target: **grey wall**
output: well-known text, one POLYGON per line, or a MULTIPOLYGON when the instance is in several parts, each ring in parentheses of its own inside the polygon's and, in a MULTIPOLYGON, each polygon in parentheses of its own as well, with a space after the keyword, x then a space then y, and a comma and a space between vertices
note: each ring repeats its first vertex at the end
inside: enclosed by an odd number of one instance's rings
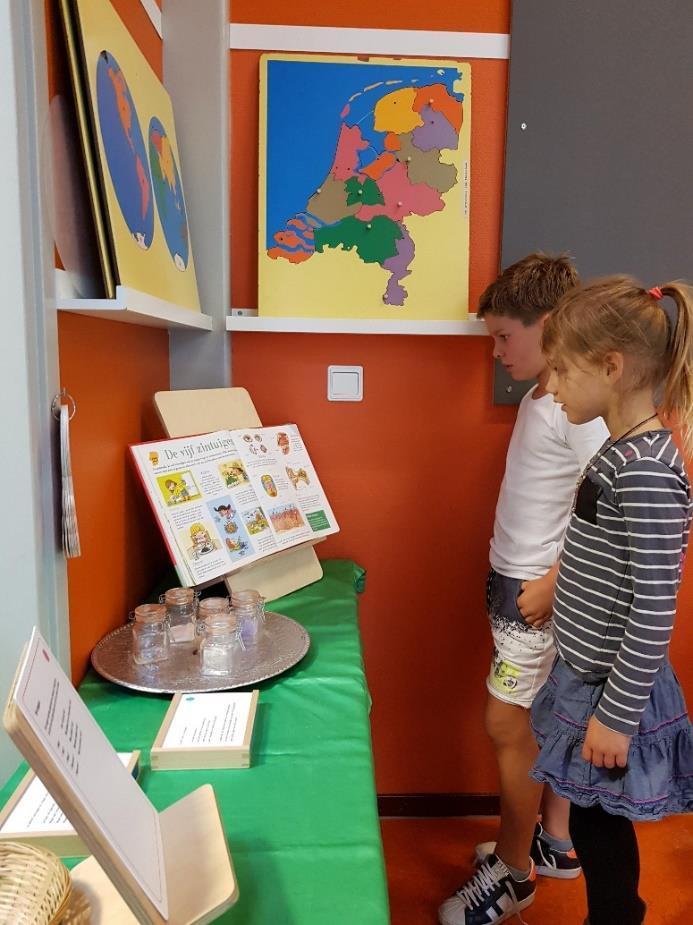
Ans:
MULTIPOLYGON (((680 278, 693 278, 693 1, 687 0, 518 0, 513 4, 502 250, 502 267, 535 250, 571 252, 583 278, 619 272, 632 273, 648 286, 680 278)), ((495 403, 517 403, 529 386, 513 383, 497 363, 494 384, 495 403)))
POLYGON ((634 274, 648 286, 693 275, 693 9, 692 0, 518 0, 513 5, 509 109, 502 256, 504 266, 534 249, 571 251, 584 277, 622 271, 634 274))

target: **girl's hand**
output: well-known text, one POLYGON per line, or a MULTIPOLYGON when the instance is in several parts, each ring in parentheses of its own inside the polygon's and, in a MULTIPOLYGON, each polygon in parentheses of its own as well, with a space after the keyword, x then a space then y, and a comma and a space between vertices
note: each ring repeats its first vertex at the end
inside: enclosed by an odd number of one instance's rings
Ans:
POLYGON ((589 721, 582 751, 582 758, 597 767, 605 767, 611 769, 615 767, 626 768, 631 737, 610 729, 600 722, 596 717, 592 716, 589 721))
POLYGON ((517 599, 517 607, 525 622, 537 629, 550 619, 552 614, 555 581, 555 577, 551 572, 541 578, 526 581, 521 584, 521 592, 517 599))

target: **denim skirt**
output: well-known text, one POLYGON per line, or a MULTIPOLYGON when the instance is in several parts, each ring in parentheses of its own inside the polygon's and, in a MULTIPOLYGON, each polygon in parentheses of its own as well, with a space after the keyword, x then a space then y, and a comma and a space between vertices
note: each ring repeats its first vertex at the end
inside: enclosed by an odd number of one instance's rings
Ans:
POLYGON ((546 682, 535 699, 531 712, 532 727, 541 751, 531 774, 538 781, 548 783, 555 793, 583 807, 600 805, 608 812, 635 820, 656 820, 671 814, 693 811, 693 735, 682 690, 670 664, 666 661, 657 673, 648 703, 642 715, 638 732, 631 740, 626 768, 598 768, 583 759, 581 754, 588 722, 600 700, 605 681, 587 683, 558 655, 546 682))

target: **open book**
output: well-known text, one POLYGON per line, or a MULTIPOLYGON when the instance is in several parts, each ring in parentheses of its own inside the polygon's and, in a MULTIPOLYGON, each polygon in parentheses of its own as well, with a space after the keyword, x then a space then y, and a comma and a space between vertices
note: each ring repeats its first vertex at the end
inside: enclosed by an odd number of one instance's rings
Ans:
POLYGON ((298 545, 315 542, 339 529, 296 425, 288 424, 276 427, 245 428, 133 445, 129 449, 183 586, 205 585, 253 562, 298 545))

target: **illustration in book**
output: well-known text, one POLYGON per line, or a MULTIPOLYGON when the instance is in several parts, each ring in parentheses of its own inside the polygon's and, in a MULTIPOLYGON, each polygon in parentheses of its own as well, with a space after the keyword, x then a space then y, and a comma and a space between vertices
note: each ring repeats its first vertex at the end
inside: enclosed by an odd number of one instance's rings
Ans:
POLYGON ((251 552, 251 543, 244 523, 238 511, 233 507, 230 498, 220 499, 216 502, 208 502, 208 506, 217 530, 230 555, 234 560, 243 558, 251 552))

